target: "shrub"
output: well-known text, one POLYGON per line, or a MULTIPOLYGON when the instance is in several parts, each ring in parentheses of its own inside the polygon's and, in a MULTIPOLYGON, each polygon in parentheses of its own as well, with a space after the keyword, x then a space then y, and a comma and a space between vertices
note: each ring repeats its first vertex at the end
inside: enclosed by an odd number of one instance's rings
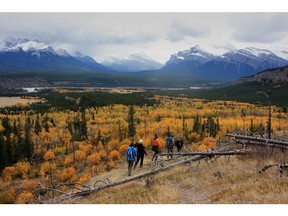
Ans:
POLYGON ((114 150, 109 154, 109 157, 108 155, 109 160, 116 161, 114 160, 119 160, 120 158, 120 153, 118 151, 114 150))
POLYGON ((128 150, 129 145, 125 144, 123 145, 121 145, 119 149, 119 152, 123 155, 127 154, 126 153, 127 148, 128 150))
POLYGON ((30 170, 31 172, 31 167, 29 163, 30 162, 19 162, 15 164, 16 171, 18 176, 19 176, 25 179, 28 178, 29 174, 30 170))
POLYGON ((16 200, 16 195, 14 189, 10 188, 8 191, 2 192, 0 194, 0 203, 3 204, 14 204, 16 200))
POLYGON ((25 204, 32 203, 33 199, 33 194, 29 192, 24 191, 24 192, 21 193, 18 197, 16 201, 17 204, 25 204))
POLYGON ((61 173, 61 177, 60 175, 61 180, 67 182, 65 181, 70 181, 73 177, 75 174, 75 169, 71 167, 67 167, 69 168, 65 168, 61 173))
POLYGON ((3 176, 4 181, 10 181, 15 177, 17 173, 15 167, 11 166, 7 167, 6 166, 2 173, 2 178, 3 176))

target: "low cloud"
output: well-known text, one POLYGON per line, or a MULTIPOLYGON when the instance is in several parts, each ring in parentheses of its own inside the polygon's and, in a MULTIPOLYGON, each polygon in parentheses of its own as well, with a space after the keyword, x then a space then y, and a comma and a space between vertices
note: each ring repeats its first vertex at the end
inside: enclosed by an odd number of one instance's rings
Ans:
POLYGON ((167 39, 173 42, 177 42, 182 40, 187 37, 191 37, 195 38, 202 37, 208 34, 209 31, 198 26, 192 26, 178 22, 173 22, 168 30, 166 35, 167 39))

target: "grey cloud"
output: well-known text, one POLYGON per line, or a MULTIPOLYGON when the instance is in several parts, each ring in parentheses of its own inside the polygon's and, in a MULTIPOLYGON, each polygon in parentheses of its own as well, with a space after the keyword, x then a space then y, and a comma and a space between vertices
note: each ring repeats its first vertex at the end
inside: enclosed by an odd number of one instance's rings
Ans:
POLYGON ((192 37, 196 38, 204 36, 208 33, 208 30, 206 30, 198 26, 189 26, 189 25, 178 22, 173 22, 168 30, 166 35, 168 39, 174 42, 176 42, 180 41, 186 37, 192 37))
POLYGON ((246 42, 254 42, 265 43, 278 41, 282 39, 287 36, 288 32, 288 13, 246 13, 242 15, 238 13, 230 22, 231 27, 233 26, 234 31, 232 35, 233 38, 239 41, 246 42))

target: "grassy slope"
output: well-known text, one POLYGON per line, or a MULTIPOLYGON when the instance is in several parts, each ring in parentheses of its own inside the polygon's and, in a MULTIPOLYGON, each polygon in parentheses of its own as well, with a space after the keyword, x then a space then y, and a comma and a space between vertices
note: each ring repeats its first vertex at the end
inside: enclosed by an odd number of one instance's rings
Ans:
MULTIPOLYGON (((287 173, 281 178, 276 167, 271 168, 264 173, 259 174, 258 170, 262 169, 265 165, 275 163, 276 157, 278 161, 284 160, 288 153, 271 151, 266 153, 262 151, 262 154, 257 156, 242 156, 220 157, 214 162, 202 160, 200 163, 196 162, 176 167, 170 170, 156 174, 152 182, 148 187, 143 180, 136 181, 94 193, 85 199, 80 203, 100 204, 197 204, 288 204, 288 196, 286 192, 288 190, 287 173)), ((126 174, 126 168, 124 164, 117 172, 126 174)))

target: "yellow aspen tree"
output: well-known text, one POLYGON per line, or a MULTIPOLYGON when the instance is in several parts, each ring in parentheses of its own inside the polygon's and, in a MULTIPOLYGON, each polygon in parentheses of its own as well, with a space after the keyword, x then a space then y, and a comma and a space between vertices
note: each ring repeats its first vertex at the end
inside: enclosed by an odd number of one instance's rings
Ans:
POLYGON ((21 193, 18 197, 16 201, 17 204, 32 204, 33 202, 33 194, 31 192, 27 192, 25 191, 21 193))
POLYGON ((6 166, 2 173, 2 176, 4 180, 5 181, 7 182, 8 181, 14 180, 12 179, 16 176, 17 172, 15 168, 16 167, 10 166, 7 167, 6 166))
POLYGON ((111 151, 108 157, 108 159, 113 161, 121 159, 120 158, 120 153, 116 150, 112 150, 114 151, 111 151))
POLYGON ((71 167, 67 167, 69 168, 64 168, 66 169, 62 170, 60 177, 62 181, 66 182, 70 182, 73 177, 74 177, 75 173, 75 169, 71 167))
POLYGON ((52 173, 54 166, 56 169, 56 165, 53 162, 54 158, 55 160, 55 155, 53 151, 51 150, 50 150, 46 152, 44 156, 44 159, 49 162, 49 168, 50 182, 51 186, 53 186, 52 177, 52 173))
POLYGON ((87 157, 87 165, 88 163, 91 169, 91 177, 93 177, 93 166, 94 166, 100 162, 100 154, 96 152, 92 154, 87 157))

